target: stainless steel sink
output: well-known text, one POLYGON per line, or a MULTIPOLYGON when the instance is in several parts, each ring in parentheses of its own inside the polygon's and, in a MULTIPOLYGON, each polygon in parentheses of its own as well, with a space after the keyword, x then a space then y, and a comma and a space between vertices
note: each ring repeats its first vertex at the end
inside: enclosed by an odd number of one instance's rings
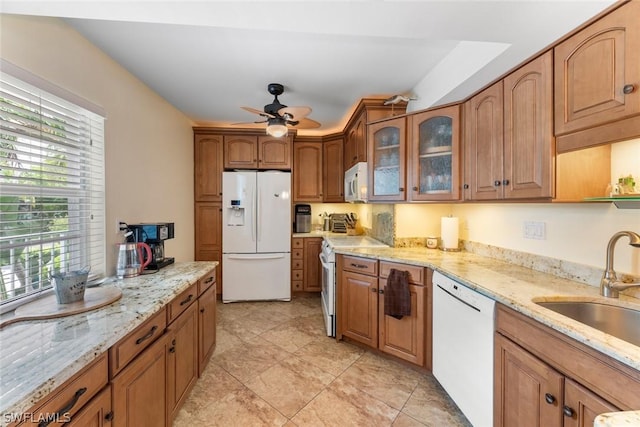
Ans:
POLYGON ((640 311, 620 306, 606 304, 588 301, 545 301, 543 302, 536 302, 536 304, 571 318, 601 331, 638 346, 640 346, 640 311))

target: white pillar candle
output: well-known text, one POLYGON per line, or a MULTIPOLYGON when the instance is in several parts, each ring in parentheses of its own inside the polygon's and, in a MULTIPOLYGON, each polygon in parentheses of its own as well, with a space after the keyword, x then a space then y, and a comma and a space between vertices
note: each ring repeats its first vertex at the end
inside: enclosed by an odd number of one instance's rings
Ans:
POLYGON ((441 233, 442 245, 443 249, 458 249, 459 245, 458 238, 459 234, 459 222, 457 217, 441 217, 441 233))

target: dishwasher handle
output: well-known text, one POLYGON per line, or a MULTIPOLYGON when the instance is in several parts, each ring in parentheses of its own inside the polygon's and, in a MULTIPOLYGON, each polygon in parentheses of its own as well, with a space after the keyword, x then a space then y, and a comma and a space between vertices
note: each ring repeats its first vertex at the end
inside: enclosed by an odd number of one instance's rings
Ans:
POLYGON ((441 286, 437 284, 437 287, 450 296, 469 307, 478 312, 482 311, 477 307, 466 301, 462 299, 445 289, 441 286))

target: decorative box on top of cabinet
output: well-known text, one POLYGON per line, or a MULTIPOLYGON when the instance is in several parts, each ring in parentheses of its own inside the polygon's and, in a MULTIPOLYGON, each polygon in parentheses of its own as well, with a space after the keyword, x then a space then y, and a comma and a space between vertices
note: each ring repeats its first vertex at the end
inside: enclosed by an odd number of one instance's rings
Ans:
POLYGON ((408 139, 411 165, 411 171, 408 195, 408 199, 413 201, 458 200, 460 196, 460 167, 461 161, 460 138, 460 105, 453 105, 448 107, 413 114, 408 116, 408 139))
POLYGON ((373 123, 367 126, 369 145, 369 201, 401 201, 405 199, 405 186, 406 174, 405 170, 406 156, 406 118, 403 116, 373 123))
POLYGON ((551 199, 554 194, 554 189, 552 113, 553 107, 551 53, 547 52, 521 67, 500 81, 485 89, 465 103, 465 157, 466 161, 464 190, 466 200, 537 199, 551 199))
POLYGON ((640 133, 640 44, 640 1, 629 1, 554 47, 555 109, 555 131, 557 138, 557 151, 561 152, 638 137, 640 133))

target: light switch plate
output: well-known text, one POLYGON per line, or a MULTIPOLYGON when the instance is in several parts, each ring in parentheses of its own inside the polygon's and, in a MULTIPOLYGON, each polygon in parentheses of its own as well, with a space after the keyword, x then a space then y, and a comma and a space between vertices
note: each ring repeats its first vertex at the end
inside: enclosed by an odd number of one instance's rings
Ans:
POLYGON ((523 236, 525 239, 546 240, 546 226, 545 222, 531 221, 525 221, 523 224, 523 236))

